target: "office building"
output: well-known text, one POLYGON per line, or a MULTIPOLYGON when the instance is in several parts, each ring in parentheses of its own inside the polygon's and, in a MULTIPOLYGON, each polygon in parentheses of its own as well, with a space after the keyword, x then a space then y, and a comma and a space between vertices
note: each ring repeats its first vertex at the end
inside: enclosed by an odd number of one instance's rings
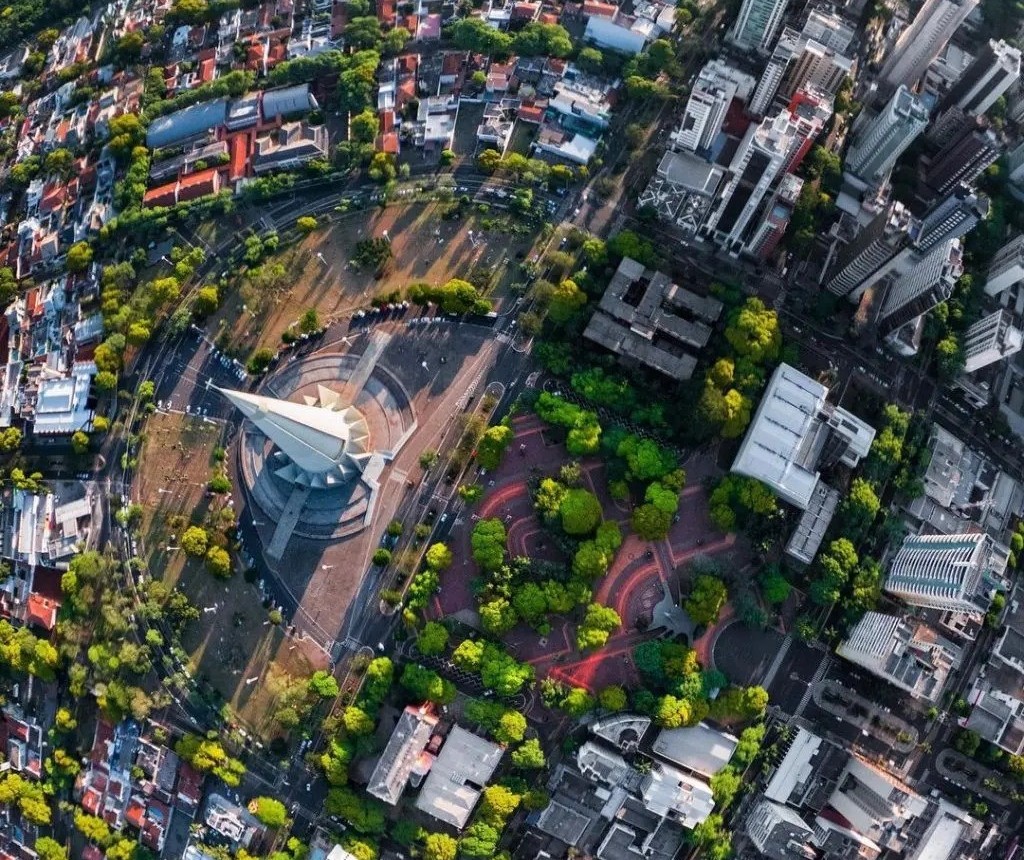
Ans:
POLYGON ((919 254, 926 254, 940 244, 963 237, 988 215, 990 202, 986 196, 973 191, 965 186, 960 186, 953 193, 933 205, 920 220, 915 220, 911 226, 911 237, 914 253, 919 254))
POLYGON ((839 252, 825 285, 830 292, 840 296, 855 294, 854 298, 886 274, 897 255, 907 244, 912 217, 908 209, 898 201, 893 201, 884 211, 880 213, 845 246, 839 252))
POLYGON ((964 372, 971 373, 1019 352, 1024 344, 1024 334, 1010 312, 1005 309, 1001 309, 982 318, 968 328, 964 338, 965 361, 964 372))
POLYGON ((910 25, 901 34, 882 68, 881 78, 893 88, 904 87, 913 88, 924 75, 928 67, 945 47, 955 31, 977 5, 979 0, 926 0, 910 25))
POLYGON ((893 560, 883 586, 887 593, 911 605, 934 609, 984 613, 988 607, 991 589, 1002 584, 1000 567, 1005 565, 1004 556, 997 552, 992 538, 985 533, 908 535, 893 560))
POLYGON ((994 257, 991 263, 984 291, 989 295, 996 295, 1000 293, 1024 279, 1024 234, 1017 236, 1001 248, 994 257))
POLYGON ((913 698, 935 703, 941 695, 951 671, 959 665, 962 650, 922 622, 912 618, 905 619, 872 611, 865 614, 837 649, 837 654, 907 693, 913 698))
POLYGON ((728 38, 739 47, 746 50, 767 51, 774 39, 786 8, 786 0, 744 0, 736 22, 728 38))
POLYGON ((693 85, 681 123, 670 139, 673 148, 688 150, 692 152, 708 150, 718 134, 732 101, 737 97, 744 101, 748 100, 756 84, 753 78, 717 60, 712 60, 703 67, 693 85))
POLYGON ((639 207, 649 206, 656 212, 659 219, 672 224, 685 234, 690 236, 695 235, 710 211, 726 173, 723 169, 688 151, 675 152, 666 150, 653 177, 638 199, 639 207))
POLYGON ((961 185, 970 185, 992 164, 998 159, 1001 152, 998 140, 991 129, 975 127, 955 138, 932 159, 925 174, 925 183, 936 195, 947 195, 961 185))
POLYGON ((906 87, 901 86, 877 115, 866 121, 856 133, 844 164, 846 170, 870 184, 884 181, 898 158, 924 129, 929 121, 928 110, 922 102, 908 91, 906 87))
POLYGON ((787 173, 780 181, 775 193, 749 241, 745 245, 745 252, 759 260, 766 261, 771 257, 787 228, 800 195, 804 182, 797 176, 787 173))
POLYGON ((774 372, 731 468, 732 472, 756 479, 770 487, 781 499, 803 510, 810 504, 819 480, 818 470, 840 463, 853 467, 867 454, 875 434, 874 429, 847 411, 828 402, 829 389, 783 362, 774 372))
POLYGON ((879 329, 883 336, 889 336, 908 323, 914 320, 951 296, 956 283, 963 271, 962 246, 958 240, 953 240, 936 248, 927 255, 914 261, 907 271, 895 277, 887 292, 878 321, 879 329))
POLYGON ((794 810, 766 800, 761 800, 753 808, 746 821, 746 832, 755 848, 764 856, 772 860, 816 860, 818 854, 811 843, 813 830, 794 810))
POLYGON ((756 226, 752 219, 762 204, 770 186, 781 173, 790 155, 796 137, 794 123, 786 112, 757 124, 752 124, 732 159, 726 183, 703 228, 704 233, 712 237, 717 244, 734 254, 739 253, 748 237, 748 230, 756 226))
POLYGON ((1021 53, 1019 49, 1008 44, 1002 40, 990 40, 943 99, 942 106, 943 111, 954 106, 968 114, 976 116, 986 113, 992 106, 1020 78, 1021 62, 1021 53))

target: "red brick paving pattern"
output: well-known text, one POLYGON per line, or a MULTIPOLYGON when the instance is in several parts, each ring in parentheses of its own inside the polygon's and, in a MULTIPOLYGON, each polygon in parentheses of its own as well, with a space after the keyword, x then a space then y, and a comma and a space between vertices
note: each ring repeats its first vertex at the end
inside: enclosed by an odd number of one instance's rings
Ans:
MULTIPOLYGON (((681 497, 679 518, 666 541, 646 542, 629 532, 627 512, 616 505, 607 493, 603 462, 592 460, 582 462, 586 481, 601 500, 606 518, 620 522, 625 538, 610 569, 595 588, 595 601, 616 608, 624 627, 610 637, 605 647, 586 655, 575 649, 575 625, 565 618, 555 618, 544 646, 535 630, 520 624, 504 638, 517 657, 535 666, 538 678, 548 676, 593 692, 610 684, 637 685, 638 679, 630 654, 635 645, 655 635, 635 629, 637 618, 650 615, 651 607, 662 597, 662 583, 674 582, 673 571, 696 555, 724 555, 734 549, 735 536, 718 533, 708 519, 705 492, 701 486, 686 487, 681 497)), ((509 555, 563 561, 533 509, 528 487, 531 467, 549 475, 571 459, 561 445, 547 444, 543 436, 544 425, 534 414, 518 415, 513 422, 516 435, 501 466, 483 480, 488 482, 484 499, 473 512, 479 517, 512 518, 507 524, 509 555), (527 446, 524 455, 519 449, 523 443, 527 446)), ((475 605, 471 583, 478 573, 470 551, 471 518, 464 511, 463 522, 453 533, 454 566, 443 576, 443 590, 435 600, 432 614, 437 618, 475 605)), ((715 633, 728 619, 732 609, 727 607, 719 624, 705 633, 695 644, 703 664, 707 667, 715 633)))

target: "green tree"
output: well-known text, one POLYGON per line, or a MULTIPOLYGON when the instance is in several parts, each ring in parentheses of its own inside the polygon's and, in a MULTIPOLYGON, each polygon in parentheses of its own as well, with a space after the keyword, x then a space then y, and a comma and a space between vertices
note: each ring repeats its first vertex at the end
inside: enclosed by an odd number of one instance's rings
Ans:
POLYGON ((584 308, 587 302, 587 296, 577 285, 573 280, 565 279, 559 285, 551 294, 547 311, 549 319, 559 325, 563 325, 573 318, 578 312, 584 308))
POLYGON ((696 624, 703 626, 713 626, 717 621, 720 613, 728 598, 726 587, 720 579, 709 575, 700 575, 695 578, 689 596, 685 602, 684 607, 687 613, 696 624))
POLYGON ((78 455, 82 455, 88 452, 89 446, 89 437, 85 432, 78 430, 71 436, 71 444, 73 452, 78 455))
POLYGON ((759 298, 754 297, 747 300, 743 306, 731 315, 725 333, 728 341, 738 355, 746 357, 759 364, 769 363, 778 359, 781 349, 781 335, 776 312, 766 307, 759 298))
POLYGON ((350 705, 343 711, 342 721, 346 731, 351 735, 357 737, 369 735, 373 733, 375 726, 374 718, 362 708, 356 705, 350 705))
POLYGON ((599 694, 598 699, 600 706, 602 709, 614 712, 625 710, 628 704, 627 694, 621 686, 616 685, 612 685, 602 689, 599 694))
POLYGON ((93 252, 90 246, 86 243, 80 241, 71 246, 68 250, 66 257, 66 263, 68 271, 72 273, 80 273, 85 271, 89 267, 92 262, 93 256, 93 252))
POLYGON ((394 672, 393 662, 387 657, 379 657, 372 660, 368 666, 364 678, 363 694, 365 698, 374 703, 380 703, 386 696, 392 684, 394 672))
POLYGON ((667 536, 672 523, 672 514, 667 512, 653 504, 647 503, 633 509, 631 517, 631 527, 638 536, 646 540, 661 540, 667 536))
POLYGON ((233 572, 231 560, 229 553, 221 547, 213 546, 208 549, 206 554, 205 561, 207 570, 216 577, 224 579, 229 578, 233 572))
POLYGON ((277 829, 285 826, 288 821, 287 811, 283 803, 273 798, 263 796, 255 798, 255 816, 260 822, 269 827, 277 829))
POLYGON ((972 730, 960 730, 957 734, 954 743, 955 748, 964 755, 970 757, 974 757, 980 748, 981 738, 979 734, 972 730))
POLYGON ((427 623, 419 634, 417 640, 417 646, 421 654, 425 656, 432 656, 442 654, 447 646, 449 635, 448 630, 440 623, 432 621, 427 623))
POLYGON ((423 860, 456 860, 458 844, 454 838, 444 833, 428 833, 423 841, 423 860))
POLYGON ((310 678, 307 684, 309 691, 320 698, 327 699, 332 699, 338 696, 340 689, 336 678, 331 674, 324 670, 316 670, 310 678))
POLYGON ((433 570, 438 571, 443 571, 452 565, 453 555, 450 549, 443 543, 438 542, 431 545, 426 552, 425 558, 427 566, 433 570))
POLYGON ((180 540, 180 545, 184 552, 189 555, 196 558, 205 556, 208 546, 208 534, 204 528, 197 526, 190 526, 183 534, 180 540))
POLYGON ((477 564, 485 571, 491 571, 500 568, 504 560, 507 535, 504 525, 500 519, 480 519, 474 526, 471 536, 471 545, 473 557, 477 564))
POLYGON ((508 445, 512 441, 514 434, 511 428, 503 424, 498 424, 487 429, 484 433, 477 445, 477 462, 482 468, 492 471, 499 466, 503 455, 508 445))
POLYGON ((413 697, 421 701, 426 700, 439 705, 449 704, 454 700, 456 692, 451 682, 441 678, 437 673, 417 664, 410 663, 404 668, 400 683, 413 697))
POLYGON ((588 535, 594 531, 602 521, 602 511, 600 503, 594 494, 582 488, 573 488, 565 491, 559 505, 559 514, 562 527, 567 534, 575 536, 588 535))
POLYGON ((479 614, 482 627, 485 631, 493 636, 502 636, 514 627, 518 619, 516 612, 509 600, 503 597, 497 597, 480 605, 479 614))
POLYGON ((542 747, 537 739, 531 739, 524 742, 511 753, 511 760, 514 767, 522 769, 532 769, 539 770, 546 767, 546 760, 542 747))
POLYGON ((527 726, 527 722, 524 716, 519 711, 507 710, 500 717, 493 733, 498 742, 506 744, 523 740, 527 726))
POLYGON ((615 609, 591 602, 587 607, 584 619, 577 631, 576 638, 577 646, 580 650, 584 650, 603 646, 611 633, 621 628, 621 620, 615 609))
POLYGON ((67 850, 59 843, 55 840, 47 836, 37 838, 34 849, 40 860, 68 860, 67 850))

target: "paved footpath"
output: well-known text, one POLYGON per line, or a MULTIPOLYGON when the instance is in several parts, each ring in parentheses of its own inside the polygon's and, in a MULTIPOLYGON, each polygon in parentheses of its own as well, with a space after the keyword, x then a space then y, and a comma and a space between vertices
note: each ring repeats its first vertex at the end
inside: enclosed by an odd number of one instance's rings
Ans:
MULTIPOLYGON (((640 631, 636 622, 649 619, 652 607, 663 597, 663 588, 669 588, 677 599, 674 571, 697 556, 726 556, 731 565, 742 564, 746 549, 737 545, 735 535, 718 533, 708 517, 705 489, 698 485, 687 487, 681 495, 678 520, 664 541, 645 542, 629 531, 629 510, 609 497, 603 462, 583 461, 584 483, 601 499, 606 518, 620 523, 625 538, 611 567, 595 588, 594 601, 615 608, 624 625, 599 651, 584 655, 575 648, 575 625, 567 619, 555 618, 550 634, 543 639, 521 624, 505 638, 519 659, 533 664, 539 678, 548 676, 593 691, 609 684, 635 684, 639 681, 631 656, 632 648, 656 634, 640 631)), ((452 533, 453 566, 443 577, 441 593, 434 598, 431 617, 446 616, 476 605, 472 582, 479 574, 472 559, 470 539, 473 523, 478 518, 500 518, 507 524, 509 554, 566 563, 534 511, 529 491, 529 479, 556 472, 569 458, 562 445, 548 443, 544 436, 545 425, 532 412, 513 419, 516 435, 500 468, 480 481, 486 483, 486 496, 477 508, 464 515, 452 533)), ((731 607, 726 606, 719 623, 695 643, 704 665, 709 666, 715 636, 731 618, 731 607)))

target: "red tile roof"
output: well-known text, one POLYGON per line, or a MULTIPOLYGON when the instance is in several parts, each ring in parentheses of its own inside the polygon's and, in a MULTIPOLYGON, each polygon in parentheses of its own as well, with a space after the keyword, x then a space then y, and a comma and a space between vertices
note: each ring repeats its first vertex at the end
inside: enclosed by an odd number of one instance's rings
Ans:
POLYGON ((217 192, 220 187, 220 175, 217 168, 210 168, 193 173, 179 180, 178 197, 179 202, 192 200, 217 192))
POLYGON ((177 184, 176 181, 148 190, 145 194, 143 200, 143 206, 161 206, 166 207, 174 205, 177 184))
POLYGON ((90 814, 96 816, 100 812, 101 798, 100 793, 90 786, 84 793, 81 802, 83 809, 90 814))
POLYGON ((379 135, 378 142, 378 148, 383 152, 393 154, 399 154, 400 148, 398 134, 394 132, 379 135))
POLYGON ((48 630, 52 630, 55 625, 59 604, 46 597, 35 594, 30 594, 27 602, 26 623, 34 624, 48 630))

